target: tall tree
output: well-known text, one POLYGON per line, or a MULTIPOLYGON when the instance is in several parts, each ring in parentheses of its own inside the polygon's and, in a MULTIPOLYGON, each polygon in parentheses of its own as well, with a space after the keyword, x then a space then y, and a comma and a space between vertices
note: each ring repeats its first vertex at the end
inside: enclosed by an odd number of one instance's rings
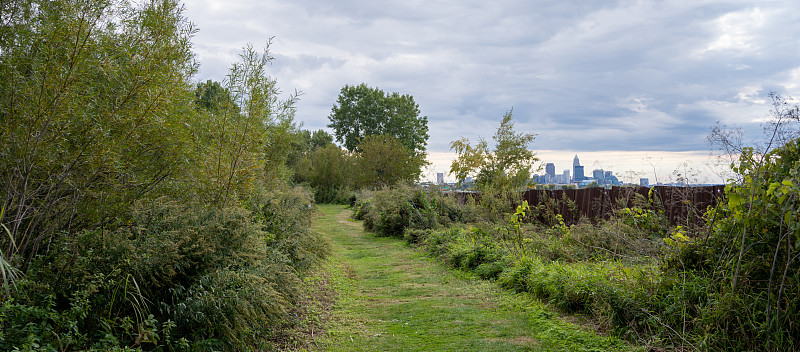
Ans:
POLYGON ((476 176, 476 184, 481 188, 491 187, 509 190, 514 190, 525 187, 529 182, 534 164, 539 160, 534 152, 528 149, 528 145, 535 139, 535 134, 514 131, 514 124, 512 120, 512 111, 508 111, 504 116, 498 129, 493 137, 496 145, 494 150, 490 151, 487 141, 481 139, 474 148, 466 137, 452 142, 450 146, 457 154, 457 159, 452 162, 450 171, 461 183, 469 176, 476 176))
POLYGON ((342 88, 329 116, 331 123, 327 126, 333 129, 337 141, 341 143, 350 151, 356 151, 363 138, 375 135, 384 135, 393 137, 400 141, 409 151, 415 154, 423 154, 427 144, 428 134, 427 117, 420 115, 420 111, 412 96, 395 92, 388 94, 377 88, 372 88, 363 83, 356 86, 347 85, 342 88))
POLYGON ((125 1, 91 0, 79 1, 55 0, 5 1, 0 7, 0 138, 0 193, 2 199, 0 221, 6 233, 0 241, 6 260, 22 266, 65 232, 85 226, 101 226, 125 217, 132 202, 172 178, 184 159, 180 157, 185 139, 182 117, 191 111, 191 87, 186 83, 196 69, 189 41, 194 30, 181 13, 181 8, 175 0, 153 1, 136 7, 125 1))
POLYGON ((286 165, 291 147, 301 136, 294 121, 295 104, 298 94, 291 95, 284 101, 277 99, 280 94, 276 80, 268 75, 266 69, 271 59, 268 43, 263 52, 258 52, 249 44, 240 55, 240 62, 232 64, 224 84, 210 81, 198 85, 195 91, 195 105, 201 109, 194 122, 195 148, 195 159, 192 164, 201 197, 214 204, 228 204, 249 196, 254 188, 279 183, 288 178, 289 171, 286 165))

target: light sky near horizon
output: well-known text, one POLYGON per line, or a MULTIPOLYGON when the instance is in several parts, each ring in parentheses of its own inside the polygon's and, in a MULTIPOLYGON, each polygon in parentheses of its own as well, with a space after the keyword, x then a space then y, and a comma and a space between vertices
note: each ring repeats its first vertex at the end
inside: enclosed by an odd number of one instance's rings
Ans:
POLYGON ((490 140, 504 113, 513 108, 517 130, 538 134, 530 149, 536 150, 543 162, 554 162, 558 171, 571 168, 572 157, 578 154, 588 174, 595 168, 611 169, 620 177, 626 174, 668 181, 673 171, 686 161, 699 175, 698 182, 725 182, 708 156, 711 149, 705 138, 716 123, 742 128, 750 139, 759 139, 762 121, 769 112, 769 91, 796 97, 800 87, 800 1, 592 1, 546 1, 498 0, 494 2, 438 0, 371 1, 363 0, 322 1, 186 0, 186 16, 199 30, 193 41, 200 68, 196 81, 221 80, 244 46, 251 42, 257 49, 274 36, 270 52, 275 58, 269 70, 285 92, 302 91, 296 117, 308 130, 326 129, 330 110, 342 86, 363 83, 388 91, 413 95, 430 126, 428 149, 433 166, 425 175, 448 171, 450 162, 449 143, 461 137, 490 140))

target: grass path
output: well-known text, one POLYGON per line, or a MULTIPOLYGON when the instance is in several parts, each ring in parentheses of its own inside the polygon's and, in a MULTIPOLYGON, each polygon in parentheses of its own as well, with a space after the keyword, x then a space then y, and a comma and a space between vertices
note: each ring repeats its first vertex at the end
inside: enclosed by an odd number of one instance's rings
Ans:
POLYGON ((329 239, 333 247, 332 259, 325 268, 337 297, 331 311, 325 334, 317 339, 316 345, 327 351, 590 351, 629 350, 628 346, 616 339, 598 336, 567 323, 540 302, 501 290, 494 284, 448 268, 433 262, 422 253, 410 248, 402 241, 390 238, 381 238, 363 232, 361 224, 349 219, 351 211, 340 206, 322 205, 320 209, 322 213, 314 222, 313 229, 329 239))

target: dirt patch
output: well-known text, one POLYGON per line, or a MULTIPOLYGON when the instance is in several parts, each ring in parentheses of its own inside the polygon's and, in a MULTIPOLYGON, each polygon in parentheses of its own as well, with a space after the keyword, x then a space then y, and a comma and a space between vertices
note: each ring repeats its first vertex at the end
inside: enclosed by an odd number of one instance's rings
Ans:
POLYGON ((337 215, 337 222, 339 223, 348 225, 348 226, 360 228, 362 226, 357 222, 350 218, 351 212, 352 211, 344 210, 337 215))
POLYGON ((531 347, 536 345, 539 343, 535 339, 525 336, 520 336, 518 337, 501 339, 501 338, 486 339, 486 341, 497 342, 501 342, 520 346, 531 347))

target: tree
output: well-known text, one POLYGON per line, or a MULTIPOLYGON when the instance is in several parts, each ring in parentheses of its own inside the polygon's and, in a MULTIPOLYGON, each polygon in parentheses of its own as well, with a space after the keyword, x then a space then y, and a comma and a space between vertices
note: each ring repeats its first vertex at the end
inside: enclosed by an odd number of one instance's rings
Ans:
POLYGON ((356 172, 355 157, 348 152, 333 144, 330 143, 322 147, 315 148, 299 161, 295 167, 295 181, 307 184, 313 188, 315 201, 319 203, 342 203, 348 200, 356 186, 356 172))
POLYGON ((490 151, 487 142, 482 138, 474 148, 466 137, 452 142, 450 146, 457 154, 457 158, 451 164, 450 173, 456 176, 458 182, 464 182, 468 176, 475 176, 478 187, 485 189, 490 187, 512 191, 524 188, 529 184, 534 163, 539 160, 534 152, 526 148, 535 139, 535 135, 530 133, 514 133, 514 124, 512 120, 512 111, 508 111, 504 116, 500 126, 493 137, 496 144, 494 151, 490 151))
POLYGON ((189 41, 194 31, 176 1, 156 1, 136 7, 126 2, 97 0, 77 1, 37 1, 4 1, 0 9, 0 112, 0 194, 2 198, 0 224, 7 228, 0 244, 8 261, 22 268, 67 232, 87 226, 104 226, 127 217, 134 201, 168 183, 182 167, 186 136, 182 119, 191 109, 191 88, 187 83, 196 69, 189 41))
POLYGON ((297 93, 284 100, 279 99, 280 92, 276 80, 267 74, 266 69, 271 59, 268 42, 263 52, 258 52, 249 44, 240 55, 240 61, 232 65, 224 83, 209 82, 199 84, 195 92, 195 103, 202 109, 193 122, 195 154, 191 169, 198 185, 200 196, 210 203, 221 205, 230 204, 249 197, 255 188, 279 184, 288 179, 289 171, 287 164, 291 147, 299 137, 294 118, 297 93))
POLYGON ((419 108, 411 95, 395 93, 387 94, 377 88, 371 88, 363 83, 357 86, 346 85, 341 89, 337 102, 333 107, 329 116, 331 122, 327 127, 333 128, 337 142, 342 143, 347 150, 356 151, 362 140, 367 136, 380 135, 390 136, 397 139, 411 152, 415 154, 421 154, 425 152, 428 136, 427 116, 420 116, 419 108))
POLYGON ((216 114, 223 113, 229 110, 238 110, 230 91, 222 86, 219 82, 208 80, 207 81, 198 83, 195 90, 195 103, 198 109, 202 109, 211 113, 216 114))
POLYGON ((317 149, 318 148, 325 147, 328 145, 333 143, 334 137, 326 131, 320 129, 314 132, 311 136, 309 141, 311 150, 317 149))
POLYGON ((374 188, 396 185, 401 182, 412 182, 417 180, 425 163, 423 156, 412 153, 396 138, 384 135, 366 136, 358 147, 362 151, 358 155, 358 169, 362 186, 374 188))

